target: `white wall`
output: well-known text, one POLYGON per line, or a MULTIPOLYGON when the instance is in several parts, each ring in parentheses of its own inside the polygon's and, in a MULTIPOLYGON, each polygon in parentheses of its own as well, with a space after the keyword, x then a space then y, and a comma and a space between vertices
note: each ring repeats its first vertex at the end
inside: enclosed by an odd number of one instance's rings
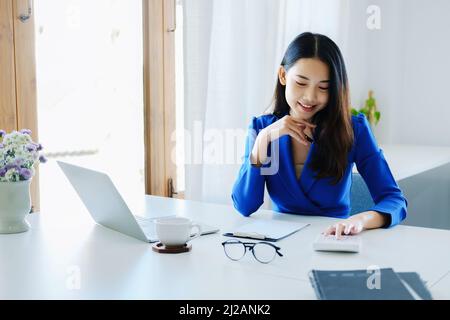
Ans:
POLYGON ((412 0, 403 9, 404 19, 403 29, 404 53, 404 77, 403 86, 400 91, 400 97, 403 102, 400 108, 396 109, 395 117, 399 119, 398 127, 394 131, 396 141, 400 143, 412 143, 450 146, 450 102, 448 97, 449 89, 450 63, 449 59, 450 45, 449 37, 450 23, 448 16, 450 12, 450 1, 444 0, 424 1, 412 0))
POLYGON ((367 51, 367 45, 366 10, 367 6, 365 1, 353 1, 355 0, 349 2, 348 9, 348 23, 347 27, 348 31, 348 35, 346 39, 343 43, 337 43, 343 55, 346 66, 348 77, 351 96, 351 102, 353 107, 359 109, 362 105, 369 89, 367 82, 368 78, 367 51))
POLYGON ((359 11, 351 15, 351 24, 356 26, 352 31, 356 39, 360 39, 361 43, 350 46, 346 57, 351 83, 353 103, 359 106, 363 104, 365 96, 361 98, 362 91, 367 88, 373 88, 383 118, 374 130, 379 143, 436 145, 450 146, 450 103, 447 97, 450 69, 449 53, 450 43, 447 30, 450 30, 450 21, 447 16, 450 11, 450 1, 446 0, 427 1, 423 0, 374 0, 360 1, 352 0, 350 7, 352 11, 359 11), (381 30, 370 30, 366 27, 360 28, 361 13, 367 19, 366 8, 370 5, 378 5, 381 10, 381 30), (364 56, 366 61, 360 61, 364 56))

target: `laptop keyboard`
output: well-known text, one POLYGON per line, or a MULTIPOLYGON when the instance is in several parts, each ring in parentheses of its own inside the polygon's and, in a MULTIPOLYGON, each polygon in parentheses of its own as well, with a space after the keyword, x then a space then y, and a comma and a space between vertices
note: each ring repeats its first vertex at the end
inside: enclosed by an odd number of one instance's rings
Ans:
POLYGON ((159 218, 145 218, 138 216, 135 215, 134 217, 135 217, 138 223, 142 226, 150 225, 154 225, 154 221, 159 218))
POLYGON ((138 216, 134 215, 135 218, 145 235, 152 241, 157 239, 157 238, 154 221, 159 218, 145 218, 138 216))

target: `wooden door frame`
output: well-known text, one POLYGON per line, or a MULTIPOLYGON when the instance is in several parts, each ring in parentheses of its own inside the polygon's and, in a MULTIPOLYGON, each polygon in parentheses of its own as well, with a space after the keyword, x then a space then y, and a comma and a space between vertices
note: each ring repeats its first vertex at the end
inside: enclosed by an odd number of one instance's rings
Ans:
POLYGON ((17 129, 16 91, 15 70, 14 37, 13 3, 12 0, 0 1, 0 85, 0 128, 9 132, 17 129))
POLYGON ((170 197, 169 179, 173 179, 173 183, 176 187, 176 164, 171 158, 172 152, 176 147, 176 142, 172 140, 172 134, 176 129, 175 61, 176 0, 143 0, 144 44, 144 82, 145 160, 145 184, 146 194, 170 197))
MULTIPOLYGON (((36 75, 35 44, 33 5, 33 0, 1 0, 0 7, 0 30, 1 34, 0 41, 1 46, 0 59, 0 70, 2 70, 0 77, 0 109, 1 115, 0 126, 7 131, 18 130, 26 128, 32 130, 32 139, 38 142, 37 110, 36 75), (18 18, 22 14, 28 14, 29 7, 31 11, 29 19, 23 22, 18 18)), ((39 211, 40 204, 39 197, 39 177, 38 168, 36 168, 36 174, 33 178, 31 186, 32 209, 34 212, 39 211)))
MULTIPOLYGON (((16 78, 15 76, 16 88, 17 128, 19 129, 26 128, 32 130, 32 137, 35 142, 39 141, 38 132, 37 99, 36 65, 35 42, 35 22, 33 9, 34 5, 34 0, 15 0, 13 8, 14 25, 15 61, 16 78), (22 14, 27 14, 30 6, 31 12, 29 19, 23 23, 18 17, 22 14)), ((31 185, 32 212, 36 212, 40 211, 39 181, 39 166, 36 166, 36 172, 31 185)))

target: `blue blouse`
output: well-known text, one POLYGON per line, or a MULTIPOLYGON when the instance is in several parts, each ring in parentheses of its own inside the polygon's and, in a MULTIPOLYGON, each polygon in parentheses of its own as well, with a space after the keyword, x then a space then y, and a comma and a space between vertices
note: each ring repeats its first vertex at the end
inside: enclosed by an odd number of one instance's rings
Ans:
POLYGON ((235 208, 244 216, 249 216, 259 208, 263 202, 265 185, 273 202, 274 210, 279 212, 306 215, 316 215, 343 218, 348 218, 350 211, 350 191, 352 180, 352 168, 355 163, 358 171, 366 183, 374 201, 375 205, 367 210, 373 210, 389 216, 391 221, 384 227, 392 227, 405 219, 407 212, 407 201, 398 186, 390 170, 382 150, 378 146, 364 114, 352 117, 352 124, 354 132, 354 143, 348 155, 348 164, 343 178, 335 185, 331 184, 332 178, 316 179, 309 165, 311 155, 315 148, 315 142, 311 144, 300 178, 297 180, 291 146, 291 137, 287 134, 270 143, 268 149, 269 162, 260 167, 253 166, 250 162, 250 155, 258 132, 279 119, 271 114, 258 117, 254 117, 249 127, 249 133, 247 138, 243 162, 233 188, 231 197, 235 208))

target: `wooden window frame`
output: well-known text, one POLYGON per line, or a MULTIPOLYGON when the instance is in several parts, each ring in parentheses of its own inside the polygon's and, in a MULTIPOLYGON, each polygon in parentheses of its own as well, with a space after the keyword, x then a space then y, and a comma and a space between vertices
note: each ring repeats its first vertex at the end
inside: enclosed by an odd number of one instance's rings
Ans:
MULTIPOLYGON (((144 82, 144 118, 145 164, 145 190, 146 194, 162 196, 175 196, 169 186, 176 186, 176 164, 171 160, 172 152, 176 147, 176 142, 171 139, 176 127, 175 46, 176 12, 176 0, 142 0, 143 18, 143 28, 144 60, 143 64, 144 82)), ((29 5, 33 6, 33 0, 0 0, 0 7, 0 43, 1 47, 0 60, 0 127, 8 131, 25 128, 32 129, 34 141, 38 141, 37 95, 36 79, 35 35, 34 14, 25 23, 19 20, 20 14, 27 13, 29 5)), ((31 186, 31 192, 33 207, 33 211, 39 211, 39 175, 37 170, 31 186)), ((179 194, 175 197, 182 198, 185 194, 179 194)))
MULTIPOLYGON (((37 106, 36 79, 35 41, 34 29, 34 16, 31 11, 29 19, 23 22, 19 18, 20 15, 28 13, 29 8, 33 8, 33 0, 0 0, 0 31, 3 35, 0 38, 0 71, 0 110, 1 114, 0 123, 0 127, 8 131, 19 130, 25 128, 32 130, 32 136, 34 141, 38 141, 37 106)), ((32 202, 32 211, 39 211, 40 206, 39 195, 39 178, 38 167, 30 188, 32 202)))
MULTIPOLYGON (((145 184, 146 194, 168 197, 175 197, 174 191, 170 186, 176 186, 176 165, 171 158, 172 151, 176 149, 176 142, 171 139, 176 127, 176 104, 175 51, 176 7, 176 0, 143 0, 144 44, 144 101, 145 141, 145 184)), ((181 198, 184 194, 177 194, 176 198, 181 198)))

